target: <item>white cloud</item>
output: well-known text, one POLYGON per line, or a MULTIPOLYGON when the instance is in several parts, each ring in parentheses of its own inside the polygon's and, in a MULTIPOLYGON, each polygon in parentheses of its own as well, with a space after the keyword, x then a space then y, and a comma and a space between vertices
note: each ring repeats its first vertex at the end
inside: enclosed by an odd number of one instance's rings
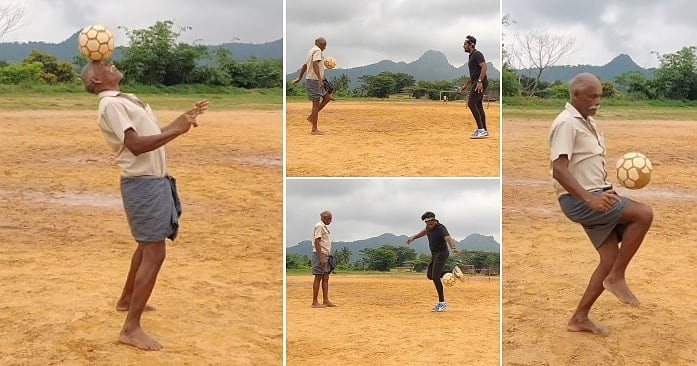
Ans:
POLYGON ((471 34, 478 38, 478 47, 489 61, 499 68, 500 50, 500 14, 498 1, 485 0, 470 1, 454 0, 443 0, 421 1, 417 0, 383 1, 362 0, 346 1, 329 0, 320 2, 308 0, 287 0, 286 51, 288 72, 295 70, 304 62, 305 55, 317 37, 324 36, 328 42, 326 55, 336 57, 341 68, 361 66, 387 59, 398 62, 413 62, 429 49, 443 52, 451 64, 457 67, 467 63, 467 55, 461 48, 466 35, 471 34))
POLYGON ((657 67, 658 63, 655 51, 660 54, 673 53, 685 47, 697 45, 694 35, 697 30, 694 20, 697 3, 684 0, 668 0, 659 2, 648 0, 629 1, 625 0, 595 0, 580 2, 573 2, 549 0, 529 0, 523 1, 503 0, 503 13, 510 15, 516 23, 504 29, 504 44, 511 44, 516 33, 524 34, 534 30, 542 30, 552 33, 574 34, 576 41, 575 52, 562 60, 560 64, 569 65, 583 64, 604 65, 621 53, 627 54, 642 67, 657 67))
POLYGON ((245 43, 263 43, 280 39, 283 35, 283 0, 244 1, 240 0, 200 0, 196 1, 170 0, 128 0, 95 2, 86 0, 0 0, 0 4, 8 3, 24 6, 27 12, 18 30, 6 34, 2 41, 6 42, 17 41, 21 42, 40 41, 59 43, 70 37, 73 33, 86 26, 96 24, 104 25, 110 28, 115 34, 117 45, 127 44, 126 36, 117 28, 122 25, 129 29, 137 29, 146 28, 153 25, 158 21, 173 20, 177 27, 192 27, 181 35, 180 41, 191 43, 198 40, 201 44, 219 44, 238 40, 245 43))
POLYGON ((413 235, 424 227, 419 217, 426 211, 432 211, 449 230, 452 236, 459 240, 473 233, 492 236, 500 242, 500 221, 501 199, 498 179, 404 179, 288 179, 286 183, 286 246, 292 246, 303 240, 310 240, 314 223, 318 221, 320 212, 328 210, 333 213, 334 221, 331 225, 333 240, 342 241, 365 239, 385 233, 400 235, 413 235))

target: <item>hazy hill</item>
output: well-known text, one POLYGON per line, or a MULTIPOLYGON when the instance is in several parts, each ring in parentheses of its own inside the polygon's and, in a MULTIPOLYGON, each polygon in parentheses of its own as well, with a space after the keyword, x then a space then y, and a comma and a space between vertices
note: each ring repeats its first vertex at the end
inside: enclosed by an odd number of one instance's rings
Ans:
MULTIPOLYGON (((345 73, 351 81, 350 88, 352 89, 360 85, 359 77, 366 75, 375 75, 381 72, 404 73, 414 76, 415 80, 435 81, 450 80, 454 80, 459 78, 464 75, 470 75, 466 64, 459 67, 455 67, 449 63, 446 57, 442 52, 430 50, 424 53, 420 58, 412 62, 396 62, 389 60, 384 60, 373 64, 352 68, 345 69, 339 68, 331 70, 327 70, 326 76, 330 79, 345 73)), ((487 76, 492 79, 500 79, 500 72, 489 62, 487 76)), ((287 75, 287 79, 291 80, 297 77, 298 69, 287 75)), ((337 60, 339 64, 342 60, 337 60)))
MULTIPOLYGON (((346 246, 352 253, 351 261, 354 262, 362 258, 360 251, 366 248, 378 248, 384 245, 401 246, 406 246, 406 241, 409 236, 403 235, 397 236, 390 233, 386 233, 377 237, 349 242, 332 242, 332 251, 341 249, 346 246)), ((461 250, 491 252, 500 253, 500 244, 491 236, 486 236, 478 234, 472 234, 457 243, 457 248, 461 250)), ((286 249, 286 254, 297 254, 310 256, 312 252, 312 244, 310 240, 306 240, 286 249)), ((417 240, 410 245, 418 254, 422 253, 431 254, 428 245, 428 241, 425 237, 417 240)))
MULTIPOLYGON (((624 54, 620 54, 608 63, 602 66, 582 65, 568 66, 555 66, 550 68, 543 76, 543 80, 551 82, 557 81, 568 82, 576 75, 583 72, 588 72, 597 76, 604 81, 614 81, 616 76, 625 72, 638 71, 642 73, 647 79, 652 79, 654 70, 642 68, 633 61, 630 56, 624 54)), ((522 69, 522 74, 527 76, 529 71, 528 69, 522 69)))
MULTIPOLYGON (((79 31, 78 31, 64 41, 58 44, 42 42, 22 42, 0 43, 0 61, 9 61, 15 63, 20 62, 30 54, 32 50, 37 50, 54 56, 60 60, 70 62, 79 51, 77 46, 79 31)), ((220 48, 224 48, 231 51, 234 59, 241 61, 254 56, 260 59, 282 59, 283 53, 283 44, 282 39, 261 44, 237 43, 226 43, 221 45, 207 46, 210 52, 220 48)), ((113 59, 119 59, 121 55, 120 50, 117 48, 114 53, 113 59)))

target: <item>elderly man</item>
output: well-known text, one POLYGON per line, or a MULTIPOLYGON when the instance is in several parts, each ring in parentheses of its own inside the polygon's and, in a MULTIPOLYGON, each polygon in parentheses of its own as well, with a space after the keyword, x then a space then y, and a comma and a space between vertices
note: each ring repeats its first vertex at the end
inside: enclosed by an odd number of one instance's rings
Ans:
POLYGON ((120 298, 117 303, 117 309, 128 313, 119 337, 120 342, 145 350, 160 350, 162 345, 141 328, 140 322, 143 311, 155 309, 147 305, 165 256, 165 238, 175 239, 178 232, 178 221, 181 211, 174 178, 168 175, 164 145, 197 126, 196 117, 208 108, 208 101, 200 101, 165 127, 160 128, 158 122, 149 106, 140 102, 133 94, 120 93, 120 85, 123 75, 115 66, 107 62, 92 62, 85 67, 82 73, 83 85, 88 92, 95 94, 100 98, 98 117, 99 126, 107 142, 116 154, 116 160, 121 170, 120 185, 123 203, 131 232, 138 245, 131 259, 129 272, 120 298))
POLYGON ((439 301, 432 310, 432 312, 441 312, 447 310, 447 303, 445 302, 443 285, 441 279, 446 264, 449 257, 449 247, 456 256, 460 253, 455 247, 456 242, 450 235, 446 227, 437 220, 433 212, 426 212, 420 218, 427 226, 419 233, 407 239, 406 244, 409 245, 415 240, 424 236, 428 237, 429 246, 431 253, 431 258, 427 270, 427 278, 433 282, 436 289, 439 301))
POLYGON ((313 232, 313 252, 311 262, 314 277, 313 288, 313 297, 312 308, 336 307, 329 299, 329 276, 335 267, 334 260, 331 254, 331 238, 328 226, 332 221, 332 213, 328 211, 324 211, 320 213, 320 220, 314 225, 313 232), (323 302, 319 304, 318 299, 320 284, 321 284, 323 295, 323 302))
POLYGON ((323 37, 320 37, 315 40, 314 46, 308 51, 306 59, 300 70, 297 78, 291 81, 296 85, 306 73, 306 87, 309 97, 312 102, 312 108, 311 113, 307 119, 312 125, 311 135, 320 135, 324 134, 318 128, 318 119, 319 113, 332 99, 331 92, 326 89, 324 83, 324 73, 325 67, 323 61, 323 51, 326 49, 327 43, 323 37))
POLYGON ((624 277, 628 264, 639 248, 652 222, 653 216, 651 208, 618 195, 607 180, 607 173, 605 169, 605 147, 604 138, 593 118, 600 105, 602 86, 598 78, 591 74, 583 73, 576 76, 570 83, 570 102, 552 123, 549 136, 550 160, 556 193, 561 209, 568 218, 582 226, 599 255, 600 261, 575 311, 567 325, 569 331, 586 331, 606 335, 607 329, 593 324, 588 315, 591 307, 604 290, 608 290, 623 302, 636 307, 640 302, 630 290, 624 277))

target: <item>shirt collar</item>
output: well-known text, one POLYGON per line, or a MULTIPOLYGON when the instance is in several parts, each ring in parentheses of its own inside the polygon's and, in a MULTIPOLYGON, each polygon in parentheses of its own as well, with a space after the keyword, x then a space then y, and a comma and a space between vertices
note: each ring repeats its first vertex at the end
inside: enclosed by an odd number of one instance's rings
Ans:
POLYGON ((117 96, 122 92, 115 90, 106 90, 99 93, 98 92, 98 96, 99 98, 108 97, 113 97, 117 96))
POLYGON ((572 116, 580 119, 586 122, 593 123, 594 123, 594 119, 590 116, 588 118, 584 118, 581 114, 571 103, 567 102, 566 103, 565 108, 572 116))

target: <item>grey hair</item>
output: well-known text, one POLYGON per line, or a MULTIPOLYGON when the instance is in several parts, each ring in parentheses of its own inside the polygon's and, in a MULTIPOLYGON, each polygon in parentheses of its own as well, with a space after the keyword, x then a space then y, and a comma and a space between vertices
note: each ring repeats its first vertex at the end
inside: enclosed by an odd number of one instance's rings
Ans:
POLYGON ((94 94, 96 94, 96 89, 97 85, 92 80, 94 76, 96 76, 92 62, 89 62, 82 70, 81 74, 81 78, 84 87, 87 92, 94 94))
POLYGON ((332 216, 332 213, 329 211, 322 211, 320 214, 320 218, 323 218, 328 216, 332 216))
POLYGON ((315 45, 319 46, 320 43, 325 43, 326 45, 326 39, 324 37, 320 37, 315 40, 315 45))
POLYGON ((576 90, 582 89, 591 84, 600 80, 596 76, 590 73, 580 73, 573 78, 569 83, 569 92, 572 97, 576 90))

